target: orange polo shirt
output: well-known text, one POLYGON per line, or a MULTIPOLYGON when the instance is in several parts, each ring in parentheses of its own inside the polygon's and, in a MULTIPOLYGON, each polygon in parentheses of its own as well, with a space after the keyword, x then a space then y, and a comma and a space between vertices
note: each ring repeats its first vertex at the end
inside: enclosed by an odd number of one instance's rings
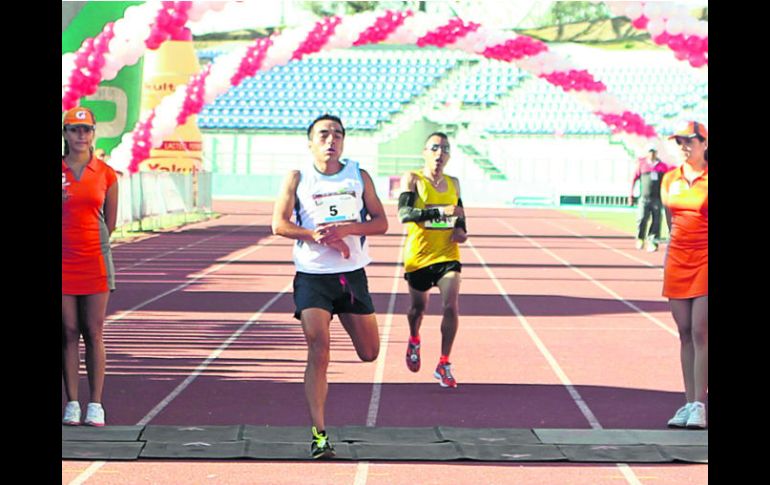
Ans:
POLYGON ((112 266, 109 245, 109 235, 104 216, 103 209, 107 191, 117 180, 116 171, 94 156, 84 168, 78 181, 62 157, 62 176, 69 184, 66 189, 68 197, 62 203, 62 294, 83 295, 105 292, 114 288, 112 266))
POLYGON ((661 201, 672 213, 672 227, 664 270, 664 282, 663 295, 672 298, 690 298, 708 295, 708 168, 690 184, 683 176, 683 165, 665 174, 661 186, 661 201))

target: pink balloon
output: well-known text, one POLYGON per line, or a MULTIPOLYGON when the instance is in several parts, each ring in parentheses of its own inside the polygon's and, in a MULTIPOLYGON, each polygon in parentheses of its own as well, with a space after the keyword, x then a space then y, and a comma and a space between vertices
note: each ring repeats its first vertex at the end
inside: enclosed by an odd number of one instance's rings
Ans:
POLYGON ((688 59, 689 63, 694 67, 697 68, 701 67, 707 63, 707 59, 703 53, 696 53, 690 55, 688 59))
POLYGON ((666 32, 664 32, 659 35, 654 37, 653 38, 652 40, 658 45, 663 45, 667 44, 670 37, 666 32))
POLYGON ((690 36, 685 40, 685 45, 687 50, 692 53, 699 53, 703 51, 703 41, 700 37, 696 36, 690 36))
POLYGON ((638 18, 631 22, 632 26, 638 29, 645 29, 649 21, 649 20, 646 16, 642 15, 642 16, 638 18))
POLYGON ((684 49, 685 43, 683 35, 679 34, 679 35, 670 36, 668 41, 668 45, 671 49, 675 51, 680 51, 684 49))
POLYGON ((95 72, 99 72, 104 65, 105 61, 104 56, 96 53, 93 53, 87 57, 87 65, 88 69, 95 72))

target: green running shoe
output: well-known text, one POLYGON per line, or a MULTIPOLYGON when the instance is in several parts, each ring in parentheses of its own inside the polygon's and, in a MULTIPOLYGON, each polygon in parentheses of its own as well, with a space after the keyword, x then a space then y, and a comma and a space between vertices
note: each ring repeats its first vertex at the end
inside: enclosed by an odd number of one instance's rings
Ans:
POLYGON ((311 429, 313 437, 311 444, 311 456, 315 459, 333 458, 336 454, 336 453, 325 431, 319 433, 314 425, 311 429))

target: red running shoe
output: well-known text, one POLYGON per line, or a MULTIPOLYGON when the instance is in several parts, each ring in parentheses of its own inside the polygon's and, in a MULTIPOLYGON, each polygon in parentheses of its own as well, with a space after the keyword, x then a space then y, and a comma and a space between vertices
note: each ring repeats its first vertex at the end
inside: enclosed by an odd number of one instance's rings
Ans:
POLYGON ((420 368, 421 361, 420 360, 420 344, 414 344, 409 341, 406 354, 406 364, 409 370, 413 372, 418 372, 420 368))
POLYGON ((436 369, 433 376, 439 379, 439 384, 443 387, 457 388, 457 383, 451 372, 451 366, 450 362, 445 364, 439 364, 436 369))

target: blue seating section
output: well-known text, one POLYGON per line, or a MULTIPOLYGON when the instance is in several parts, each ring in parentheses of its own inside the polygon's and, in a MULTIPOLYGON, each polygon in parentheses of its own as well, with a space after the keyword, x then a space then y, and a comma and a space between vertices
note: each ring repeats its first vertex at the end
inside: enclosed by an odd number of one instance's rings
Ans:
MULTIPOLYGON (((258 73, 204 107, 198 118, 200 127, 206 129, 249 129, 304 130, 315 117, 324 113, 339 115, 350 129, 374 131, 459 66, 457 60, 437 52, 401 55, 398 51, 373 51, 361 57, 335 58, 308 58, 258 73)), ((437 100, 444 102, 460 100, 465 109, 491 109, 484 130, 493 134, 534 135, 610 135, 610 129, 574 96, 507 63, 481 59, 465 78, 443 88, 437 100)), ((639 114, 663 136, 673 133, 684 119, 696 119, 708 123, 708 81, 697 77, 696 72, 686 66, 677 69, 639 66, 588 68, 626 107, 639 114)), ((211 61, 227 51, 215 48, 197 51, 201 62, 211 61)))
POLYGON ((445 101, 459 100, 466 105, 487 105, 497 103, 500 97, 505 94, 511 89, 520 86, 522 81, 527 77, 526 73, 512 65, 502 63, 487 65, 481 69, 477 69, 460 83, 455 83, 440 100, 445 101))
POLYGON ((381 122, 387 121, 415 97, 420 95, 447 73, 454 65, 454 61, 445 59, 407 58, 386 59, 374 58, 352 59, 312 58, 300 61, 292 61, 246 80, 204 107, 199 116, 199 127, 210 129, 255 129, 304 130, 314 118, 323 113, 330 113, 342 117, 347 129, 376 130, 381 122))
MULTIPOLYGON (((707 100, 708 96, 708 81, 699 81, 686 66, 680 70, 637 67, 627 68, 593 68, 592 73, 607 86, 609 92, 613 94, 627 107, 638 114, 662 136, 669 135, 681 125, 682 119, 696 119, 708 124, 707 100)), ((571 134, 611 134, 610 129, 582 103, 574 96, 542 80, 531 79, 524 83, 519 91, 513 93, 511 107, 500 114, 485 127, 486 131, 493 134, 552 134, 556 133, 571 134)))

